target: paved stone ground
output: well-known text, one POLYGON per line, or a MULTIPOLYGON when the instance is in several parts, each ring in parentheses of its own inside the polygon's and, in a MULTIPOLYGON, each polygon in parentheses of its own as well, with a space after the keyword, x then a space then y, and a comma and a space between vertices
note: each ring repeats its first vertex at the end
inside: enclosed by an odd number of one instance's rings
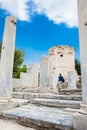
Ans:
POLYGON ((1 112, 1 117, 5 119, 13 119, 20 123, 21 124, 29 127, 33 127, 32 126, 37 129, 38 128, 40 128, 40 130, 46 130, 44 129, 49 130, 70 130, 72 128, 73 118, 73 112, 74 112, 78 111, 74 109, 69 110, 69 111, 64 108, 63 109, 52 107, 43 106, 39 106, 31 104, 27 104, 27 105, 12 109, 6 110, 1 112))
POLYGON ((35 130, 35 129, 27 127, 25 127, 16 123, 15 121, 13 122, 14 121, 1 120, 0 118, 0 130, 35 130))

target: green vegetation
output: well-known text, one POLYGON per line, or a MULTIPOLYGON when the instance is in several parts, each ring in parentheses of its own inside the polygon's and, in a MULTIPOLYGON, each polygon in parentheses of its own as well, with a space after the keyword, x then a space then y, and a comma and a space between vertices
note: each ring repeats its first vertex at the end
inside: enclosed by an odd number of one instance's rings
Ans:
POLYGON ((24 52, 21 50, 15 49, 14 57, 14 61, 13 72, 13 77, 15 78, 19 78, 20 76, 19 77, 20 73, 20 71, 21 73, 23 69, 21 69, 21 66, 24 60, 24 52))
POLYGON ((72 126, 70 129, 70 130, 74 130, 72 126))
POLYGON ((26 72, 26 68, 27 70, 26 65, 23 65, 20 69, 19 67, 16 73, 15 71, 13 77, 16 78, 20 78, 20 72, 26 72))
POLYGON ((75 68, 77 71, 78 75, 81 75, 81 69, 79 60, 75 59, 75 68))

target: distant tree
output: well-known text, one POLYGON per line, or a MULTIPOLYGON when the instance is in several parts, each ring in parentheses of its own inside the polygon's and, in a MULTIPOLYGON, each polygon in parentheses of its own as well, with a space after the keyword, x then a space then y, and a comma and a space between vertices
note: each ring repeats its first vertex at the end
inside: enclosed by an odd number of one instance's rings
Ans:
POLYGON ((75 68, 77 71, 78 75, 81 75, 81 68, 79 60, 75 59, 75 68))
POLYGON ((13 72, 13 77, 17 78, 16 77, 16 73, 18 73, 18 71, 19 71, 22 64, 24 60, 24 52, 21 50, 15 49, 14 57, 14 61, 13 72))
POLYGON ((25 72, 26 74, 26 68, 27 70, 26 65, 24 65, 20 68, 19 68, 17 72, 14 72, 16 73, 12 76, 15 78, 20 78, 20 74, 21 72, 25 72))
MULTIPOLYGON (((19 76, 18 75, 18 74, 20 70, 22 64, 24 60, 24 53, 25 55, 24 51, 23 51, 19 49, 15 49, 14 55, 14 59, 13 72, 13 77, 16 78, 21 77, 19 76)), ((0 42, 0 55, 1 57, 1 52, 2 42, 0 42)), ((21 73, 22 71, 23 70, 24 73, 24 67, 23 65, 23 69, 21 69, 21 73)))

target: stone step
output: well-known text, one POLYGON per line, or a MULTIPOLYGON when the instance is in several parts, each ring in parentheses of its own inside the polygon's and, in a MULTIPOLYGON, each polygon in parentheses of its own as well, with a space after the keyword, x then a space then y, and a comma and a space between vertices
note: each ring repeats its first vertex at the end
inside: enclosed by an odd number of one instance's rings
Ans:
POLYGON ((69 112, 75 113, 79 111, 79 109, 68 108, 64 108, 64 111, 69 112))
POLYGON ((21 91, 23 92, 36 93, 43 93, 48 92, 52 92, 53 90, 47 87, 39 87, 31 88, 27 87, 29 88, 24 87, 26 88, 21 91))
POLYGON ((80 89, 71 89, 73 90, 65 89, 61 89, 59 92, 60 95, 82 95, 82 90, 80 89))
POLYGON ((81 101, 65 100, 51 99, 35 98, 36 99, 32 98, 34 99, 30 99, 30 103, 40 105, 48 106, 53 107, 66 108, 72 108, 79 109, 80 107, 81 101))
POLYGON ((67 112, 65 112, 62 108, 61 110, 58 108, 52 107, 40 106, 29 104, 28 105, 20 107, 20 108, 11 109, 6 111, 2 111, 0 117, 6 119, 16 120, 16 121, 25 126, 35 128, 39 130, 71 130, 73 125, 73 113, 67 112))
POLYGON ((39 97, 39 93, 35 93, 23 92, 12 92, 12 96, 13 98, 22 99, 27 99, 39 97))
POLYGON ((12 95, 13 98, 24 99, 36 98, 40 98, 53 99, 66 100, 74 100, 81 101, 82 100, 82 96, 80 95, 60 95, 52 93, 34 93, 20 92, 13 92, 12 95))
POLYGON ((23 105, 25 105, 29 103, 29 100, 19 99, 12 99, 8 101, 4 100, 0 100, 0 112, 3 110, 5 110, 13 108, 19 107, 23 105))

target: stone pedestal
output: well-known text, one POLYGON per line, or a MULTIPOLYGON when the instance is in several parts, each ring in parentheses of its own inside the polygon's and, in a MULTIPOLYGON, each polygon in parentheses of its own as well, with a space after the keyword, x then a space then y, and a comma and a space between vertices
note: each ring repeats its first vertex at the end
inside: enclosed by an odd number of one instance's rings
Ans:
POLYGON ((40 62, 40 87, 48 87, 49 86, 48 73, 48 57, 46 56, 42 56, 40 62))
POLYGON ((12 79, 13 67, 14 55, 15 43, 14 45, 15 41, 16 27, 16 18, 14 17, 7 17, 5 22, 5 26, 3 40, 1 54, 0 70, 0 97, 11 97, 12 87, 12 79))
POLYGON ((71 89, 76 89, 76 71, 69 71, 68 74, 68 88, 67 89, 73 90, 71 89))
POLYGON ((32 81, 32 87, 38 87, 38 64, 29 64, 27 67, 27 74, 30 74, 30 78, 34 81, 32 81))
POLYGON ((80 104, 80 108, 79 113, 87 115, 87 105, 85 104, 80 104))

